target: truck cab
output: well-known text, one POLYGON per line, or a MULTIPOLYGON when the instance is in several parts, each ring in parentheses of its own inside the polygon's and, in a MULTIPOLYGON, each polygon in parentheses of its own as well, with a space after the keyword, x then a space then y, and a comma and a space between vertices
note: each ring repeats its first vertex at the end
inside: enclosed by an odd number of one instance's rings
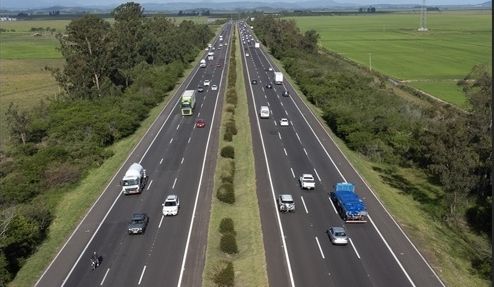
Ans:
POLYGON ((147 181, 147 177, 145 169, 141 165, 137 163, 133 163, 129 168, 125 174, 121 181, 122 189, 123 194, 130 194, 141 193, 145 186, 147 181))

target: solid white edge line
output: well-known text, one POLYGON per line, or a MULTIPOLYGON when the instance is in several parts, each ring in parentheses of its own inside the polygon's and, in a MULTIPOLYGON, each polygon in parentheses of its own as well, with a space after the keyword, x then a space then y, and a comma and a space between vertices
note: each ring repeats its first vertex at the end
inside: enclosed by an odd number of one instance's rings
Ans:
POLYGON ((315 239, 320 252, 323 259, 325 259, 325 257, 322 249, 317 236, 315 236, 315 239))
MULTIPOLYGON (((73 237, 84 221, 95 206, 106 192, 110 185, 111 184, 130 158, 131 156, 139 146, 154 125, 158 120, 160 116, 165 110, 173 101, 173 97, 169 102, 169 103, 164 106, 160 113, 153 122, 148 128, 145 133, 134 147, 127 157, 118 170, 114 175, 107 185, 104 190, 96 200, 78 224, 74 230, 47 267, 37 281, 34 286, 37 286, 44 277, 53 264, 58 258, 69 242, 73 237)), ((171 115, 173 114, 172 112, 176 107, 180 101, 177 100, 171 110, 164 122, 148 147, 139 161, 140 164, 143 159, 158 136, 171 115)), ((90 239, 64 280, 61 286, 63 286, 75 267, 77 265, 85 251, 94 238, 94 234, 90 239)), ((120 196, 122 192, 119 192, 114 202, 109 210, 101 222, 95 232, 97 232, 111 210, 114 205, 116 201, 120 196)), ((188 82, 190 83, 193 78, 194 78, 198 71, 198 67, 195 68, 194 74, 190 77, 188 82)), ((179 87, 176 91, 178 92, 182 87, 186 81, 183 81, 179 87)), ((179 98, 179 94, 176 92, 175 97, 179 98)))
POLYGON ((306 212, 307 215, 309 213, 307 207, 303 198, 303 196, 301 196, 301 198, 304 208, 306 212))
MULTIPOLYGON (((186 244, 183 255, 182 264, 180 270, 179 281, 178 279, 177 287, 180 287, 183 279, 183 273, 185 269, 185 265, 187 257, 190 240, 195 218, 195 215, 199 198, 200 190, 201 190, 202 182, 204 174, 204 170, 206 162, 207 154, 213 126, 215 121, 215 116, 217 109, 218 99, 221 97, 216 97, 215 105, 213 113, 212 120, 209 131, 208 138, 205 148, 204 156, 201 170, 201 174, 199 180, 198 187, 196 191, 196 196, 194 204, 193 211, 191 217, 191 222, 189 228, 186 244)), ((220 84, 222 83, 225 69, 222 69, 220 80, 220 84)), ((225 66, 227 57, 225 55, 224 59, 223 66, 225 66)), ((231 39, 231 37, 228 38, 231 39)))
POLYGON ((149 190, 153 182, 153 180, 151 180, 147 188, 147 190, 149 190))
POLYGON ((357 258, 360 259, 360 256, 354 244, 353 245, 353 240, 352 242, 351 238, 348 238, 349 241, 353 249, 356 254, 357 258))
MULTIPOLYGON (((268 159, 261 130, 258 114, 257 106, 252 88, 250 88, 251 100, 252 98, 255 113, 256 117, 257 126, 261 141, 264 155, 265 163, 267 167, 268 177, 269 180, 273 203, 276 209, 276 197, 272 180, 271 175, 269 163, 268 159)), ((286 261, 289 275, 290 279, 290 283, 292 287, 295 287, 295 283, 294 280, 286 243, 283 228, 281 221, 279 212, 275 212, 278 224, 280 231, 280 236, 282 243, 286 261)), ((251 82, 249 68, 248 70, 247 60, 243 52, 243 58, 246 64, 247 77, 249 83, 251 82)))
POLYGON ((100 282, 100 286, 102 286, 103 285, 106 278, 110 270, 110 269, 109 267, 106 271, 104 276, 103 277, 102 281, 100 282))
POLYGON ((162 214, 159 224, 158 229, 160 229, 164 218, 164 215, 162 214))
POLYGON ((144 266, 140 276, 138 283, 138 285, 141 285, 142 280, 147 266, 145 264, 144 266))

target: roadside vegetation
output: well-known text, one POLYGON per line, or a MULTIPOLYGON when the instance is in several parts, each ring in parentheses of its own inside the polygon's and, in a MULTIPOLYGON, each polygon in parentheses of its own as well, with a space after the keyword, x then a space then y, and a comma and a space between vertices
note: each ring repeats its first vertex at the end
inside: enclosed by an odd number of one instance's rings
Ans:
POLYGON ((242 77, 243 71, 241 57, 237 58, 235 54, 240 54, 240 46, 234 33, 233 41, 230 46, 231 54, 228 70, 228 84, 224 101, 220 134, 220 146, 215 175, 215 195, 212 199, 211 212, 208 235, 208 244, 206 256, 206 263, 203 275, 203 286, 268 286, 265 258, 255 182, 254 160, 251 140, 250 125, 248 118, 248 108, 244 82, 242 77))
POLYGON ((318 49, 319 34, 312 29, 301 33, 294 21, 276 19, 270 16, 257 15, 252 23, 256 34, 282 64, 287 73, 292 77, 315 111, 337 137, 347 156, 378 194, 448 286, 490 286, 492 189, 491 142, 490 133, 492 76, 486 66, 476 64, 460 83, 470 107, 467 113, 438 103, 421 103, 419 99, 397 90, 380 77, 348 62, 318 49))
MULTIPOLYGON (((0 198, 0 285, 4 286, 13 279, 29 258, 47 238, 55 241, 39 264, 27 275, 28 279, 17 286, 31 286, 50 259, 77 223, 91 201, 80 204, 78 209, 62 212, 58 216, 75 215, 75 217, 67 216, 68 225, 54 214, 60 210, 58 204, 74 194, 83 179, 92 174, 92 170, 105 164, 114 154, 115 143, 126 142, 121 148, 131 148, 136 141, 129 142, 124 140, 137 131, 151 111, 156 114, 156 108, 174 87, 187 66, 206 45, 214 34, 208 26, 187 21, 178 24, 164 17, 143 17, 141 5, 134 3, 125 3, 116 8, 112 14, 115 20, 112 24, 93 15, 85 15, 70 22, 66 27, 65 36, 58 35, 60 51, 65 62, 62 69, 52 65, 51 70, 60 87, 59 93, 53 99, 45 101, 29 110, 20 110, 17 104, 7 104, 7 113, 1 116, 8 122, 9 141, 0 155, 0 184, 2 191, 0 198), (54 220, 63 226, 62 230, 51 227, 54 220)), ((114 170, 120 165, 113 163, 114 170)), ((104 182, 109 178, 100 178, 104 182)))
POLYGON ((427 16, 427 22, 428 32, 417 32, 420 16, 418 10, 412 13, 377 13, 361 15, 355 14, 340 16, 314 16, 292 17, 303 32, 313 29, 320 34, 319 44, 328 50, 333 51, 367 68, 371 65, 373 70, 403 81, 403 84, 420 89, 434 96, 463 108, 468 108, 469 103, 462 90, 457 84, 471 69, 474 65, 481 64, 486 65, 488 70, 492 70, 492 10, 451 11, 428 11, 427 16))

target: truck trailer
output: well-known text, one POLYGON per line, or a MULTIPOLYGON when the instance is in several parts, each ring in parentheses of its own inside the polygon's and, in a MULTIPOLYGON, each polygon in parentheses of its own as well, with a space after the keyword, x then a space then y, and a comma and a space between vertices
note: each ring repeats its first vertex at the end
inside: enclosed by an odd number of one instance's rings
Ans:
POLYGON ((195 106, 195 90, 185 90, 182 95, 181 98, 181 111, 182 115, 191 115, 193 114, 193 110, 195 106))
POLYGON ((283 76, 282 72, 274 72, 275 79, 274 83, 275 81, 275 84, 281 85, 283 82, 283 76))
POLYGON ((147 177, 145 169, 138 163, 133 163, 128 169, 125 174, 121 182, 122 187, 122 191, 125 195, 130 194, 141 193, 145 186, 147 181, 147 177))
POLYGON ((367 222, 368 213, 364 202, 355 191, 355 186, 350 183, 337 183, 334 191, 330 193, 330 197, 336 208, 338 212, 345 222, 351 222, 356 223, 363 222, 367 222))

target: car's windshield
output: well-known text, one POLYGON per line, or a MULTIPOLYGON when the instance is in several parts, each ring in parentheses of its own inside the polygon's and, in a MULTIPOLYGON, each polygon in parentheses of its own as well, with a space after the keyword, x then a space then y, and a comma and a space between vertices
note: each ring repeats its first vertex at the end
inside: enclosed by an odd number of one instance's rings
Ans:
POLYGON ((169 202, 165 202, 165 206, 176 206, 176 202, 170 201, 169 202))
POLYGON ((342 237, 347 235, 343 232, 335 232, 336 237, 337 236, 338 236, 342 237))
POLYGON ((144 222, 144 220, 142 219, 133 219, 132 222, 134 224, 140 224, 144 222))

